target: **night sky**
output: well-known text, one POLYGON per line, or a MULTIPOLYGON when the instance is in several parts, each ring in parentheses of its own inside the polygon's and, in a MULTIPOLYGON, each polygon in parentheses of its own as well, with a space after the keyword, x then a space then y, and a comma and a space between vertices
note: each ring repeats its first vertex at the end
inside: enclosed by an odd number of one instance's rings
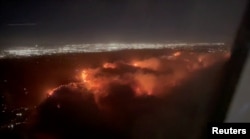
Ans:
POLYGON ((217 41, 224 42, 231 41, 235 33, 240 22, 245 5, 246 0, 71 0, 6 0, 1 0, 0 7, 0 48, 4 48, 19 45, 47 45, 77 43, 117 42, 126 42, 124 43, 139 42, 143 43, 146 42, 163 42, 184 41, 188 42, 192 41, 205 42, 217 41))

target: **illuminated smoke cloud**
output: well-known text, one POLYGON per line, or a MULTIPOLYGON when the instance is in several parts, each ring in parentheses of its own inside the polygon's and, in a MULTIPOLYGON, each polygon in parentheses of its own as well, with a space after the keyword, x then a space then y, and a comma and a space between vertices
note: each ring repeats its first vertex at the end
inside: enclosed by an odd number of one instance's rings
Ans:
MULTIPOLYGON (((173 110, 172 106, 176 104, 175 108, 184 106, 187 107, 186 101, 189 95, 195 98, 202 96, 196 94, 194 81, 198 86, 203 87, 214 88, 209 78, 213 78, 209 73, 213 73, 216 68, 221 67, 220 62, 224 62, 229 57, 227 53, 207 53, 181 52, 177 51, 169 55, 161 55, 157 57, 152 57, 144 59, 136 59, 129 61, 118 61, 102 63, 99 67, 82 69, 77 76, 76 82, 60 86, 54 89, 48 91, 48 98, 42 103, 38 112, 38 118, 36 126, 40 127, 43 132, 50 133, 57 133, 65 136, 78 131, 82 137, 96 137, 95 133, 108 137, 125 138, 130 138, 127 136, 133 134, 131 130, 139 131, 144 129, 151 131, 160 127, 149 128, 151 123, 144 123, 145 117, 150 117, 147 119, 153 121, 159 119, 165 121, 166 124, 171 121, 173 110), (170 113, 162 112, 169 109, 170 113), (173 101, 179 99, 184 101, 173 101), (181 94, 183 96, 177 96, 181 94)), ((198 105, 198 99, 192 102, 198 105)), ((208 89, 207 93, 212 90, 208 89)), ((159 128, 159 131, 164 130, 159 128)), ((144 136, 142 134, 137 136, 144 136)))

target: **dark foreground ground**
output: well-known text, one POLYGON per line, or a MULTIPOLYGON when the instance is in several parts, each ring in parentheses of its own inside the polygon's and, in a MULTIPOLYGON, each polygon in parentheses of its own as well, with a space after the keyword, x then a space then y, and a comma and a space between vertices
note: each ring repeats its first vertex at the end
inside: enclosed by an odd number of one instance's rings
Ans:
POLYGON ((0 59, 0 65, 1 69, 0 76, 1 110, 0 122, 1 128, 0 132, 1 138, 31 139, 35 138, 40 139, 74 138, 78 137, 87 138, 126 138, 149 139, 182 138, 199 138, 201 132, 205 127, 209 115, 214 106, 213 101, 216 96, 216 92, 223 69, 224 65, 228 58, 228 51, 215 51, 212 53, 208 53, 208 49, 183 50, 163 49, 161 50, 129 50, 114 52, 58 55, 22 58, 0 59), (113 77, 117 77, 121 80, 126 80, 126 83, 116 82, 109 82, 103 91, 107 94, 98 98, 96 102, 96 95, 89 90, 81 86, 76 76, 84 69, 92 69, 100 69, 99 73, 92 78, 97 79, 102 79, 101 82, 106 82, 113 77), (153 95, 138 95, 133 87, 134 83, 134 79, 131 75, 139 78, 141 83, 145 86, 153 86, 153 95), (101 68, 105 62, 114 63, 118 66, 115 69, 101 68), (142 67, 134 66, 128 63, 135 60, 142 61, 142 67), (56 88, 52 96, 48 96, 48 90, 56 88), (71 83, 77 86, 72 87, 71 83), (146 64, 147 60, 151 64, 146 64), (153 68, 156 64, 157 68, 153 68))

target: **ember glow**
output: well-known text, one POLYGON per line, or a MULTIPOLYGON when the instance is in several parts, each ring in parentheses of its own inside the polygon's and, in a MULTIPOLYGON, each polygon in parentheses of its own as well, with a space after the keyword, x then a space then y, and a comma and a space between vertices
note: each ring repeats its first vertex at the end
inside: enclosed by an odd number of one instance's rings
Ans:
POLYGON ((135 67, 148 69, 153 70, 155 70, 155 72, 158 68, 160 64, 160 61, 156 58, 148 58, 150 59, 141 60, 137 60, 133 61, 131 65, 135 67))
POLYGON ((176 56, 176 57, 181 55, 181 52, 178 51, 176 52, 172 55, 176 56))
POLYGON ((110 63, 104 63, 103 66, 103 68, 109 69, 107 68, 115 69, 116 68, 116 64, 110 63))

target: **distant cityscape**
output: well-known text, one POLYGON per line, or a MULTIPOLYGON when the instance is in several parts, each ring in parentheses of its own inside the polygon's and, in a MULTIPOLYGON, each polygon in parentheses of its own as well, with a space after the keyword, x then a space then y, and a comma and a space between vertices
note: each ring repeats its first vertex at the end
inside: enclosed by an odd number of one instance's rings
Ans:
POLYGON ((37 45, 26 47, 28 46, 21 46, 7 49, 0 51, 0 59, 4 58, 21 57, 39 56, 46 55, 60 54, 77 53, 99 52, 104 52, 115 51, 133 49, 161 49, 165 48, 174 49, 182 48, 189 49, 196 49, 197 47, 202 48, 204 45, 204 48, 209 51, 207 52, 212 52, 216 50, 217 52, 221 50, 228 49, 225 47, 225 43, 218 42, 214 43, 172 43, 162 44, 158 43, 154 44, 146 43, 134 43, 130 44, 118 43, 112 43, 84 44, 74 44, 59 46, 54 46, 50 48, 45 47, 37 45))

